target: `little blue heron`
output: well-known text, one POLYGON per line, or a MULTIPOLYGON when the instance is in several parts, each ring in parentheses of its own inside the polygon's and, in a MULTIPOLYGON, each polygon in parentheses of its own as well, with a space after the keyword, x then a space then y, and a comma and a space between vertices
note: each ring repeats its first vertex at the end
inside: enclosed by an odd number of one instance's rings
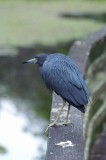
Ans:
POLYGON ((85 106, 88 102, 89 96, 89 92, 85 82, 82 75, 79 70, 76 64, 67 56, 63 54, 59 53, 50 54, 46 54, 42 53, 43 54, 37 54, 34 58, 22 63, 33 63, 38 64, 40 74, 44 82, 47 87, 48 88, 56 93, 56 94, 61 96, 64 102, 62 106, 53 123, 49 124, 49 125, 46 130, 47 131, 49 127, 50 127, 57 124, 58 119, 64 107, 66 102, 68 102, 68 106, 67 115, 65 120, 63 124, 68 124, 68 117, 70 109, 70 105, 74 106, 75 107, 79 110, 84 113, 85 111, 85 106))

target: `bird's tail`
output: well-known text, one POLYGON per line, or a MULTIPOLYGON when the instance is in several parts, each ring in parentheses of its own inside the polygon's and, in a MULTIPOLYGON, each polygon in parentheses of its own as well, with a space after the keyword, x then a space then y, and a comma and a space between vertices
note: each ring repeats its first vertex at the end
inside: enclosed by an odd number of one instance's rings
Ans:
POLYGON ((78 106, 77 109, 78 109, 83 113, 85 113, 85 106, 83 104, 82 106, 78 106))

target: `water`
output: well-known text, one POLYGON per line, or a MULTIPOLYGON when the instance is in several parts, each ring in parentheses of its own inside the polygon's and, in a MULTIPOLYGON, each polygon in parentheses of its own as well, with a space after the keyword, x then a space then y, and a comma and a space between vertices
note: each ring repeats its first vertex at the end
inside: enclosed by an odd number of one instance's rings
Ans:
POLYGON ((0 146, 4 148, 5 150, 4 154, 0 154, 0 159, 5 160, 24 160, 22 159, 29 160, 45 160, 47 138, 44 134, 44 130, 46 127, 48 123, 50 108, 51 103, 50 94, 46 89, 38 75, 38 73, 34 66, 30 65, 23 66, 21 63, 23 60, 27 59, 27 54, 26 57, 18 55, 13 57, 7 56, 1 56, 0 59, 0 146))
POLYGON ((0 159, 5 160, 10 160, 14 159, 17 160, 22 159, 29 160, 35 158, 33 157, 38 158, 42 153, 42 151, 46 152, 46 139, 40 136, 35 136, 34 137, 33 132, 38 133, 36 132, 40 133, 43 132, 44 127, 43 126, 45 125, 43 121, 42 127, 41 129, 40 123, 42 123, 42 120, 40 119, 35 119, 35 124, 32 122, 31 126, 27 123, 29 123, 27 118, 22 114, 18 114, 16 110, 16 107, 14 103, 8 99, 2 99, 1 102, 1 108, 0 125, 0 143, 1 145, 6 147, 7 151, 7 154, 4 155, 0 155, 0 159), (34 132, 34 126, 36 123, 37 125, 34 132), (30 130, 26 132, 25 129, 25 128, 27 128, 30 130), (42 146, 41 151, 39 148, 42 146))

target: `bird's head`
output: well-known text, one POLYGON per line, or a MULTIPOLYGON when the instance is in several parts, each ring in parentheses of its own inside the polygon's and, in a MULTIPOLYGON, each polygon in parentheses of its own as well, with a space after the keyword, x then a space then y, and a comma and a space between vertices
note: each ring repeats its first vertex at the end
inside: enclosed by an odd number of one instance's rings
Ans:
POLYGON ((48 55, 49 54, 47 54, 41 53, 43 54, 38 54, 33 58, 24 62, 23 63, 23 64, 28 63, 39 64, 37 65, 42 66, 46 59, 48 55))

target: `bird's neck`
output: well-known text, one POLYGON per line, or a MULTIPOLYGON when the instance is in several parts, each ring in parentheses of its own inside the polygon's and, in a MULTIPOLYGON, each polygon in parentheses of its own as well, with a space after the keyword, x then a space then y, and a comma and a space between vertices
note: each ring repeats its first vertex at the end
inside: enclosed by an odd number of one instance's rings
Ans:
POLYGON ((38 63, 39 67, 43 66, 44 62, 46 61, 47 55, 45 55, 41 57, 38 61, 38 63))

